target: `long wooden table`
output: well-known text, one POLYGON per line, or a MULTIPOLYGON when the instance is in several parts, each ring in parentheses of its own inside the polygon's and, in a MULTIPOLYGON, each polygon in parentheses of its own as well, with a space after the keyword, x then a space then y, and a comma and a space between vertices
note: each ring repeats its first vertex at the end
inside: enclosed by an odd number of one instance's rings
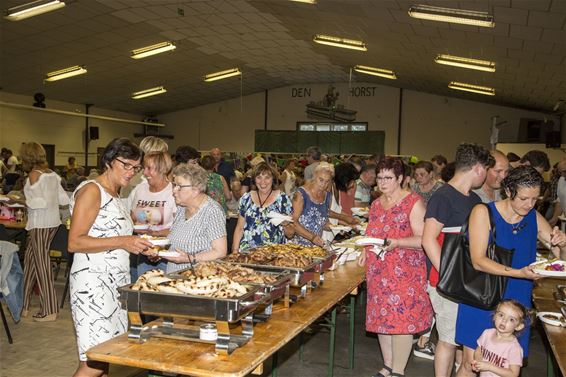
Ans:
MULTIPOLYGON (((556 284, 566 284, 566 279, 557 279, 546 278, 536 281, 533 293, 533 300, 537 311, 547 311, 560 313, 561 304, 555 300, 553 294, 556 290, 556 284)), ((566 376, 566 328, 549 325, 542 323, 543 327, 556 362, 563 376, 566 376)), ((548 375, 553 376, 554 374, 551 359, 548 364, 549 368, 548 375)))
POLYGON ((200 343, 160 338, 151 338, 143 344, 128 340, 126 333, 90 349, 87 353, 88 359, 151 370, 163 371, 193 376, 227 377, 244 376, 256 370, 261 371, 264 361, 299 334, 308 326, 331 309, 337 303, 360 285, 365 279, 364 268, 358 267, 355 262, 349 262, 334 271, 326 271, 324 284, 311 292, 287 309, 281 304, 274 305, 272 317, 266 322, 255 325, 253 338, 244 346, 236 350, 228 357, 215 354, 213 345, 200 343))

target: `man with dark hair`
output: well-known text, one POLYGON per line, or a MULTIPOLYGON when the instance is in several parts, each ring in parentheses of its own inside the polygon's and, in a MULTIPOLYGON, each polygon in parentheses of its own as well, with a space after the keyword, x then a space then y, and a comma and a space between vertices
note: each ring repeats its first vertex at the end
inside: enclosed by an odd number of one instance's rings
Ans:
POLYGON ((517 153, 509 152, 506 156, 510 164, 511 168, 515 168, 515 167, 519 166, 521 157, 516 154, 517 153))
POLYGON ((198 164, 201 157, 200 153, 194 148, 188 145, 184 145, 177 148, 173 157, 176 165, 183 163, 196 163, 198 164))
POLYGON ((313 178, 315 168, 317 167, 320 162, 321 156, 321 149, 317 146, 309 146, 306 151, 306 158, 309 165, 304 169, 304 178, 305 182, 308 180, 313 178))
POLYGON ((550 164, 549 159, 546 153, 542 151, 537 150, 533 150, 528 152, 521 158, 520 163, 522 165, 526 165, 531 166, 541 174, 549 170, 550 168, 550 164))
POLYGON ((433 164, 434 168, 435 175, 437 180, 441 179, 441 175, 442 169, 446 166, 448 162, 446 157, 442 155, 439 154, 434 156, 431 159, 431 163, 433 164))
POLYGON ((235 174, 234 170, 229 163, 222 159, 222 154, 220 149, 215 147, 215 148, 211 149, 210 154, 214 159, 216 164, 215 163, 214 171, 218 174, 224 177, 224 178, 227 183, 231 181, 231 179, 235 174))
POLYGON ((434 363, 436 376, 450 376, 454 362, 454 358, 456 350, 455 335, 455 327, 458 308, 457 304, 439 295, 435 288, 438 281, 438 272, 440 265, 441 246, 444 236, 442 232, 445 227, 462 227, 473 207, 481 201, 480 197, 471 190, 482 187, 485 180, 487 168, 494 166, 494 160, 487 149, 479 145, 463 143, 459 145, 456 151, 454 176, 445 184, 433 193, 429 201, 425 215, 425 222, 422 239, 422 245, 432 265, 429 277, 429 293, 435 314, 437 330, 439 339, 436 350, 434 363))

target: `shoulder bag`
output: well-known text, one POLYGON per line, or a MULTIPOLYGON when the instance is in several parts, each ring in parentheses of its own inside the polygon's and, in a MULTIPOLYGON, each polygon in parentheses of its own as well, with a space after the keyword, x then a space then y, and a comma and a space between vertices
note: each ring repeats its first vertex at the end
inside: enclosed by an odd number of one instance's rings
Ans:
MULTIPOLYGON (((455 302, 466 304, 483 309, 491 310, 501 301, 507 284, 507 276, 494 275, 475 270, 472 264, 467 234, 469 217, 459 233, 446 234, 442 247, 439 275, 440 279, 436 288, 439 293, 455 302)), ((488 205, 483 204, 488 210, 491 228, 490 232, 491 236, 486 253, 489 258, 498 263, 507 266, 511 266, 514 249, 509 250, 496 245, 496 231, 491 209, 488 205)))

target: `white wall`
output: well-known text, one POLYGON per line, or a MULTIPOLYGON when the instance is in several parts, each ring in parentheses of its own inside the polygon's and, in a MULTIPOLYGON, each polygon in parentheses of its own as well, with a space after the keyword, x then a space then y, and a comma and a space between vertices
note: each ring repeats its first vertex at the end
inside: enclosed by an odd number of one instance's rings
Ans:
MULTIPOLYGON (((79 164, 85 165, 84 151, 85 145, 84 138, 85 118, 24 109, 19 109, 0 105, 0 146, 11 149, 17 155, 22 142, 34 141, 39 143, 55 145, 55 165, 65 165, 69 156, 75 156, 79 164)), ((90 119, 89 126, 99 126, 99 140, 92 140, 89 144, 89 166, 97 165, 96 154, 97 147, 104 147, 112 139, 116 137, 126 137, 133 138, 133 134, 142 132, 143 128, 141 125, 133 125, 102 120, 90 119)), ((46 108, 81 113, 85 113, 85 105, 73 104, 65 102, 46 100, 46 108)), ((138 121, 142 120, 143 116, 112 111, 91 107, 88 113, 138 121)), ((32 97, 0 92, 0 101, 13 104, 30 105, 34 102, 32 97)))

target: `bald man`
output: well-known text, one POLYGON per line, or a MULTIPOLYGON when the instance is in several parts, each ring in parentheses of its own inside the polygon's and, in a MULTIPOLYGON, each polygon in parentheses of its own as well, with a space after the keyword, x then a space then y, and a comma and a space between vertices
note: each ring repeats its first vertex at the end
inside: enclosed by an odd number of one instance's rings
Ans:
POLYGON ((506 176, 509 170, 509 162, 505 154, 498 150, 493 150, 489 152, 495 160, 495 165, 492 167, 487 169, 486 180, 480 189, 473 190, 481 199, 483 203, 489 203, 489 202, 501 200, 501 183, 506 176))
POLYGON ((222 154, 220 149, 215 147, 215 148, 211 149, 210 154, 214 159, 216 163, 214 169, 215 172, 224 177, 226 182, 231 182, 231 178, 235 175, 234 170, 231 165, 222 159, 222 154))

